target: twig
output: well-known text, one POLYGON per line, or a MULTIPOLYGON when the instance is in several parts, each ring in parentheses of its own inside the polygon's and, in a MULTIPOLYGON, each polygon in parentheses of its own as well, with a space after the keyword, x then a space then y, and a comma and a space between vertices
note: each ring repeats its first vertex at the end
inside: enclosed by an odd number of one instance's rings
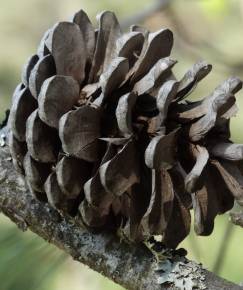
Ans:
POLYGON ((166 9, 168 5, 173 1, 171 0, 156 0, 155 2, 151 4, 143 10, 140 12, 125 19, 121 22, 121 27, 124 29, 126 29, 131 25, 135 23, 141 23, 145 21, 146 19, 150 17, 155 13, 162 10, 166 9))
MULTIPOLYGON (((229 58, 225 54, 212 44, 208 42, 203 40, 199 42, 195 42, 193 38, 190 37, 185 26, 178 18, 176 14, 169 4, 171 4, 173 0, 158 0, 151 5, 146 8, 142 11, 129 17, 121 22, 121 28, 126 29, 134 23, 142 23, 152 16, 154 14, 165 9, 168 16, 172 22, 174 26, 175 31, 177 31, 177 44, 183 51, 183 52, 191 57, 200 58, 200 53, 199 53, 202 49, 210 51, 210 53, 219 64, 222 65, 224 70, 226 68, 232 72, 238 74, 242 74, 243 66, 243 62, 235 62, 229 61, 229 58)), ((217 70, 221 70, 218 67, 217 70)))
POLYGON ((229 70, 233 72, 238 74, 242 74, 243 66, 242 61, 238 62, 234 62, 230 61, 228 56, 211 43, 205 40, 195 41, 193 37, 189 34, 185 25, 181 22, 176 13, 172 7, 167 7, 169 8, 165 11, 172 22, 174 27, 174 30, 177 31, 177 43, 182 50, 191 57, 192 55, 197 58, 200 58, 200 53, 202 49, 210 51, 210 55, 220 64, 229 70))

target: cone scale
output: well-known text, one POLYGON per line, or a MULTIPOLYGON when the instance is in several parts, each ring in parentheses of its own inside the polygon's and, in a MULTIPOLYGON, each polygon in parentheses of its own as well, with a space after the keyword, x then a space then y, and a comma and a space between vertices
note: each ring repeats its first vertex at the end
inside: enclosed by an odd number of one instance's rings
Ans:
POLYGON ((21 82, 15 90, 9 119, 10 133, 9 144, 14 165, 17 171, 23 175, 30 190, 36 198, 49 203, 60 212, 69 214, 90 228, 105 229, 120 232, 131 242, 145 241, 155 235, 161 235, 163 243, 168 247, 174 248, 189 234, 191 221, 190 209, 193 209, 195 230, 198 235, 209 235, 213 230, 215 216, 231 209, 235 201, 243 205, 243 144, 233 144, 230 139, 229 122, 237 111, 235 95, 242 87, 242 81, 235 77, 231 77, 223 82, 209 95, 196 102, 188 102, 184 99, 195 89, 196 85, 210 73, 212 66, 203 61, 199 61, 188 70, 181 79, 177 80, 173 73, 177 61, 170 57, 173 44, 173 33, 168 29, 162 29, 153 33, 142 27, 133 25, 129 31, 122 32, 118 21, 114 13, 106 11, 97 16, 98 27, 94 28, 85 11, 79 10, 70 21, 57 23, 45 33, 36 52, 27 62, 23 69, 21 82))

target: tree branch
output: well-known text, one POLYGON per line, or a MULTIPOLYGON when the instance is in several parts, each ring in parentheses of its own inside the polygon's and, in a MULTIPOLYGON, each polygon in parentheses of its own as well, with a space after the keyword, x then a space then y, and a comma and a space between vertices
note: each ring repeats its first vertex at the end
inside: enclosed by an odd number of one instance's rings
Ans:
POLYGON ((156 13, 161 11, 166 10, 167 15, 172 22, 177 33, 177 45, 182 49, 184 53, 190 56, 193 56, 200 59, 200 53, 202 49, 210 51, 210 53, 214 58, 217 62, 223 66, 222 68, 217 68, 217 70, 221 70, 230 69, 233 73, 242 74, 243 65, 242 61, 238 62, 233 61, 233 62, 229 60, 229 57, 214 45, 204 40, 197 41, 195 42, 194 38, 189 35, 185 26, 178 18, 177 15, 171 6, 172 0, 156 0, 147 7, 146 7, 141 11, 124 19, 121 23, 121 28, 126 29, 134 23, 142 23, 148 19, 156 13))
MULTIPOLYGON (((67 216, 62 216, 48 205, 40 202, 33 197, 26 189, 23 179, 17 175, 12 166, 9 151, 7 145, 3 148, 0 148, 0 210, 23 230, 30 229, 44 239, 60 248, 70 255, 76 260, 81 262, 124 287, 131 290, 140 289, 138 290, 176 289, 174 285, 176 282, 162 286, 157 283, 159 272, 154 271, 158 264, 150 251, 143 245, 131 245, 122 242, 115 236, 110 233, 93 233, 81 226, 73 219, 67 216)), ((203 269, 195 263, 191 262, 190 265, 195 265, 197 274, 205 279, 204 283, 207 289, 214 290, 230 289, 237 290, 243 288, 226 281, 203 269)), ((188 268, 187 260, 184 257, 184 262, 180 263, 182 274, 184 269, 188 268)), ((172 275, 169 273, 161 275, 172 275)))
POLYGON ((155 13, 165 9, 169 5, 172 0, 155 0, 154 3, 151 4, 143 10, 139 12, 138 13, 126 18, 121 22, 121 26, 123 29, 127 29, 130 26, 135 23, 143 23, 144 21, 145 20, 155 13))

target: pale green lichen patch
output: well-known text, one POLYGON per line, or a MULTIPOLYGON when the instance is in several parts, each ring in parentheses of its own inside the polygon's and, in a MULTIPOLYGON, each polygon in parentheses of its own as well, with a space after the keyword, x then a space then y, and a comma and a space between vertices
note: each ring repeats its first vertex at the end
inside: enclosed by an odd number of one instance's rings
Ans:
POLYGON ((154 270, 156 274, 157 283, 164 286, 169 285, 178 289, 183 290, 191 290, 196 289, 200 290, 207 289, 206 285, 204 283, 206 279, 204 271, 202 268, 202 266, 194 262, 187 260, 185 256, 187 253, 185 249, 169 249, 164 246, 160 239, 156 238, 153 238, 148 241, 145 244, 152 253, 156 260, 156 266, 154 270))
POLYGON ((206 278, 200 265, 194 262, 188 260, 184 257, 176 256, 178 257, 174 257, 173 261, 169 259, 158 263, 156 270, 158 284, 169 284, 174 286, 179 289, 184 290, 202 289, 207 289, 204 282, 206 278))

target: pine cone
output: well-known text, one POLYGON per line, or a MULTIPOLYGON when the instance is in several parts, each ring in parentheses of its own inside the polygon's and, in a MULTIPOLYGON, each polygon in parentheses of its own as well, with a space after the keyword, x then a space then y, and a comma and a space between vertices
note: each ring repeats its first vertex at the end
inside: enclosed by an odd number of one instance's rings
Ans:
POLYGON ((211 70, 212 66, 201 60, 197 63, 178 81, 171 70, 177 62, 169 57, 173 43, 173 36, 171 30, 165 29, 152 33, 140 26, 132 26, 130 32, 122 33, 115 15, 111 12, 103 12, 98 16, 99 28, 95 30, 85 12, 81 10, 68 22, 59 22, 45 34, 39 46, 37 53, 29 59, 23 70, 21 83, 14 92, 10 120, 11 133, 9 143, 15 167, 25 178, 31 192, 42 201, 48 201, 54 208, 73 216, 91 228, 113 229, 118 231, 129 241, 139 242, 147 239, 154 235, 161 235, 165 246, 176 247, 189 233, 191 220, 190 209, 194 209, 195 230, 198 235, 208 235, 212 232, 215 216, 231 209, 235 198, 238 203, 243 204, 243 183, 242 172, 243 146, 230 141, 229 119, 237 112, 234 95, 241 89, 242 83, 238 78, 230 78, 217 87, 212 94, 196 102, 187 102, 183 100, 211 70))

